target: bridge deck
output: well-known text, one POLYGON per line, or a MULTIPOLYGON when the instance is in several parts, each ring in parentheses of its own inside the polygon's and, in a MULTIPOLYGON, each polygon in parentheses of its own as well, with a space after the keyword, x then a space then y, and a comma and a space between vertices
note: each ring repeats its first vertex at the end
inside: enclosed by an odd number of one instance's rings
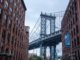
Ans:
POLYGON ((53 45, 51 46, 56 45, 60 42, 61 42, 61 31, 58 31, 54 33, 46 36, 45 38, 40 38, 36 40, 29 43, 29 50, 37 48, 39 48, 42 43, 42 46, 49 46, 53 45))

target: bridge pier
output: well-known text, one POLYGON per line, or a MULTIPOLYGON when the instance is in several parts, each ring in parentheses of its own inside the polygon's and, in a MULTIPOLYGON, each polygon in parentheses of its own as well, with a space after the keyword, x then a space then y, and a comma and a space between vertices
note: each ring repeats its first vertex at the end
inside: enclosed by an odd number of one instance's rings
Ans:
POLYGON ((48 47, 44 47, 44 60, 46 60, 46 48, 48 47))
POLYGON ((56 54, 55 56, 56 52, 56 46, 60 41, 61 43, 61 30, 59 31, 55 31, 56 26, 55 28, 55 21, 56 17, 54 14, 54 16, 50 14, 49 15, 45 13, 46 14, 41 13, 40 17, 41 15, 41 25, 40 38, 30 43, 30 45, 29 49, 32 49, 40 47, 40 55, 43 60, 46 60, 46 50, 47 46, 50 46, 50 60, 56 60, 55 57, 56 59, 56 54), (48 20, 50 24, 49 23, 50 27, 49 25, 50 29, 49 27, 50 31, 49 29, 50 34, 47 34, 47 30, 46 32, 47 26, 46 27, 47 24, 47 20, 48 20), (55 43, 55 47, 54 45, 55 43), (56 40, 56 41, 55 42, 55 40, 56 40))
POLYGON ((46 48, 48 47, 44 46, 44 48, 41 44, 40 49, 40 55, 42 59, 42 60, 46 60, 46 48))
POLYGON ((42 59, 43 56, 43 48, 41 43, 40 48, 40 55, 42 59))
POLYGON ((56 51, 56 46, 50 46, 50 60, 55 60, 56 56, 55 57, 56 51))

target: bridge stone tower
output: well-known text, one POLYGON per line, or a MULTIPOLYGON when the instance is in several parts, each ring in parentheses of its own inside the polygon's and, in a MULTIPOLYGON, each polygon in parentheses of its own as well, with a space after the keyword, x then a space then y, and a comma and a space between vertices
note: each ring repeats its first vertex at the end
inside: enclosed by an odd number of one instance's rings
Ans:
MULTIPOLYGON (((53 16, 52 14, 48 14, 44 13, 46 14, 41 13, 40 17, 41 15, 41 34, 40 35, 41 39, 47 36, 46 31, 47 27, 46 29, 47 20, 51 21, 50 22, 50 34, 51 34, 55 32, 55 19, 56 19, 55 15, 53 16)), ((46 60, 46 47, 48 46, 44 46, 43 48, 42 43, 40 47, 40 51, 41 57, 44 59, 42 60, 46 60)), ((55 52, 55 47, 54 46, 50 46, 50 57, 51 55, 50 60, 56 60, 54 59, 55 57, 55 53, 52 52, 55 52), (53 54, 54 54, 54 55, 53 56, 53 54)))
POLYGON ((42 38, 46 36, 46 23, 48 19, 50 22, 50 34, 55 32, 55 17, 56 19, 55 14, 53 17, 52 14, 48 14, 44 13, 46 14, 41 13, 40 17, 41 15, 41 35, 40 35, 42 38))

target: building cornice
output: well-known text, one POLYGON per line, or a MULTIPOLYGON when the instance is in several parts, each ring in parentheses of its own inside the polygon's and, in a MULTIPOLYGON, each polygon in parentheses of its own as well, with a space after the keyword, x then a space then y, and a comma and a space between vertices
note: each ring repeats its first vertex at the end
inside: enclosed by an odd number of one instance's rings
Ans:
POLYGON ((27 10, 27 9, 23 0, 21 0, 22 3, 25 10, 27 10))

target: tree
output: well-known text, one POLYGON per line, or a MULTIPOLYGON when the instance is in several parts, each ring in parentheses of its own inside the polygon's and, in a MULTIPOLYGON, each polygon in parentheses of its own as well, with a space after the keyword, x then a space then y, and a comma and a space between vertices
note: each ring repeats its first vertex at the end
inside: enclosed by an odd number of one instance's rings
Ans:
POLYGON ((28 59, 30 60, 42 60, 41 57, 34 55, 33 56, 28 59))

